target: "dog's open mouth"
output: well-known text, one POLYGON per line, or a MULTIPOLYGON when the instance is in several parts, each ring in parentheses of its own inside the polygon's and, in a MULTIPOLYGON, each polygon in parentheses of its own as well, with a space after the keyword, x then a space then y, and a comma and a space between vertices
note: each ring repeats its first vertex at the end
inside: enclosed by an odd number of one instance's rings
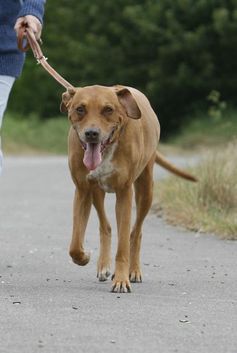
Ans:
POLYGON ((103 154, 107 146, 111 144, 112 143, 112 139, 115 129, 113 129, 108 138, 105 139, 105 140, 98 143, 87 143, 80 140, 80 141, 85 152, 84 153, 83 163, 89 171, 96 169, 101 163, 103 154))

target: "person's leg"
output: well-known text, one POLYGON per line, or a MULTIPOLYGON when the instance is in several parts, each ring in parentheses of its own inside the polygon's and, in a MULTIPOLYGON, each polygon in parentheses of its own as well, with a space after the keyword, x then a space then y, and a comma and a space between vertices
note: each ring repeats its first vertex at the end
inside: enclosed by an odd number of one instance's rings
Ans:
POLYGON ((0 75, 0 174, 1 176, 2 168, 2 163, 3 159, 1 147, 1 127, 4 113, 7 105, 9 94, 16 78, 9 76, 0 75))

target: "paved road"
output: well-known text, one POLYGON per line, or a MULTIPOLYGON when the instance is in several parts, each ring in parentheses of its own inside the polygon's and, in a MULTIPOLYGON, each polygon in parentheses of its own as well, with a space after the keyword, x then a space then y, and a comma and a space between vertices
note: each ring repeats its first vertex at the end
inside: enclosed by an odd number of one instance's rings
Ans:
MULTIPOLYGON (((174 352, 189 353, 237 353, 237 299, 236 260, 237 242, 223 241, 211 236, 202 236, 166 225, 160 218, 150 214, 145 224, 142 257, 144 283, 134 284, 132 294, 114 294, 109 292, 110 282, 98 283, 96 277, 96 262, 98 254, 98 234, 95 213, 91 215, 86 245, 92 252, 91 261, 86 267, 81 268, 71 263, 67 252, 71 230, 71 223, 73 188, 68 172, 66 159, 62 157, 34 158, 8 158, 5 162, 5 170, 0 182, 0 353, 33 353, 37 352, 58 353, 98 353, 102 352, 151 353, 157 352, 168 353, 174 352)), ((109 217, 114 226, 114 197, 108 194, 107 205, 109 217)), ((115 248, 116 234, 114 230, 114 244, 115 248)))

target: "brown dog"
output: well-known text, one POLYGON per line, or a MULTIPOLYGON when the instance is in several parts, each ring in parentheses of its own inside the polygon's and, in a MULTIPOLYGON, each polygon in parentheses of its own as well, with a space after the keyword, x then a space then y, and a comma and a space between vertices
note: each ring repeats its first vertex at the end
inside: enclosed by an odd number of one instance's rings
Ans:
POLYGON ((175 173, 191 180, 195 180, 192 176, 177 169, 156 152, 160 134, 160 129, 157 117, 152 109, 148 100, 141 92, 133 88, 121 86, 108 87, 98 86, 90 86, 82 88, 70 89, 62 95, 61 112, 67 112, 72 125, 69 134, 69 165, 72 177, 76 187, 74 202, 73 232, 70 248, 70 254, 74 262, 79 265, 87 265, 90 256, 84 252, 84 235, 92 203, 97 211, 100 224, 100 253, 97 268, 97 275, 100 281, 105 281, 110 274, 111 258, 110 252, 111 240, 111 228, 106 216, 104 208, 104 202, 105 192, 111 192, 116 194, 116 212, 118 236, 118 241, 112 289, 113 292, 131 292, 130 282, 141 282, 142 278, 140 266, 140 249, 142 233, 142 224, 151 206, 153 189, 153 166, 155 161, 175 173), (131 232, 130 227, 133 187, 134 186, 137 213, 135 223, 131 232))

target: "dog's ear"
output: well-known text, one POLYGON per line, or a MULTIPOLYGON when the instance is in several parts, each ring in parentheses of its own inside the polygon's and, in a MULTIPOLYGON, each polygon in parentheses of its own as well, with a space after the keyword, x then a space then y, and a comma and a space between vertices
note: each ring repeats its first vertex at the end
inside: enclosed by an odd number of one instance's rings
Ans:
POLYGON ((62 100, 60 106, 60 110, 62 113, 66 113, 68 110, 68 106, 69 106, 72 99, 76 92, 77 91, 73 88, 68 88, 67 91, 62 94, 62 100))
POLYGON ((141 112, 138 106, 136 101, 129 90, 130 89, 124 88, 117 90, 116 92, 118 99, 121 105, 122 105, 126 112, 128 117, 132 118, 133 119, 140 119, 141 117, 141 112))

